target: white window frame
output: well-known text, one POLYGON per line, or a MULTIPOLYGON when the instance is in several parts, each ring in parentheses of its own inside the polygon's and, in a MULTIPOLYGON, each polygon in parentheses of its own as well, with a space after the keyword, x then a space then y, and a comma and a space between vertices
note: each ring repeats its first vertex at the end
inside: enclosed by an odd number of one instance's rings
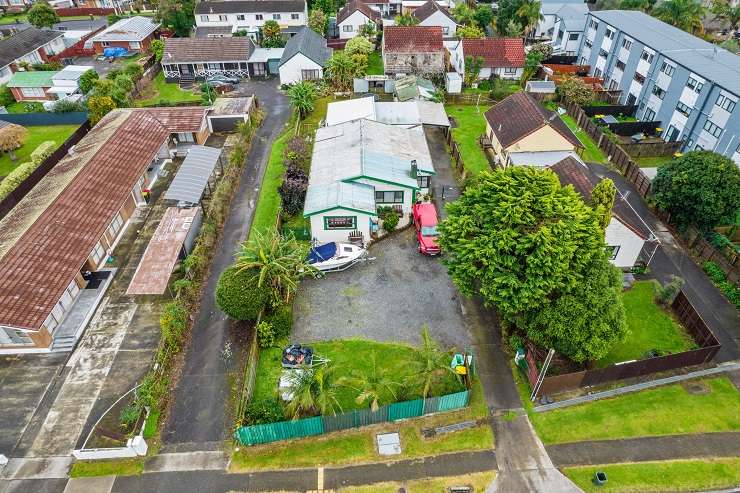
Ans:
POLYGON ((291 20, 299 20, 300 18, 300 14, 296 13, 291 13, 291 20))
POLYGON ((354 26, 350 24, 346 24, 342 26, 343 33, 344 32, 353 32, 354 30, 354 26))
POLYGON ((208 22, 209 20, 209 16, 207 15, 200 15, 200 20, 203 22, 208 22))
POLYGON ((43 88, 35 87, 21 87, 21 92, 24 97, 45 97, 45 93, 43 88))
POLYGON ((281 20, 281 14, 277 13, 273 13, 272 16, 272 20, 281 20))
POLYGON ((263 20, 263 14, 255 14, 255 20, 263 20))

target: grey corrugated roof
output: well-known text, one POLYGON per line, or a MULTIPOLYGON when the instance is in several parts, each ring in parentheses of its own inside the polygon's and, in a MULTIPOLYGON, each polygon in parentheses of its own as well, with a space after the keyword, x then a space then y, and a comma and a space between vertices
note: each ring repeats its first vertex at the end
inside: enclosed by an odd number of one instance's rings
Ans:
POLYGON ((6 39, 0 40, 0 67, 4 67, 19 58, 39 48, 55 39, 63 36, 62 32, 46 30, 41 30, 34 27, 31 27, 6 39))
POLYGON ((620 30, 629 36, 658 51, 678 64, 736 94, 740 94, 740 57, 730 52, 639 11, 607 10, 609 11, 592 11, 591 15, 620 30))
POLYGON ((227 1, 221 1, 201 2, 196 5, 195 10, 195 15, 204 14, 214 14, 276 12, 304 12, 306 3, 302 0, 229 0, 227 1))
POLYGON ((304 215, 307 216, 320 212, 337 208, 346 208, 366 212, 374 215, 376 211, 375 199, 373 186, 359 183, 352 183, 337 182, 329 184, 308 186, 304 206, 304 215))
POLYGON ((120 20, 100 33, 91 38, 91 42, 102 41, 141 41, 154 32, 161 24, 154 22, 151 18, 140 16, 135 16, 120 20))
POLYGON ((555 14, 561 19, 565 26, 566 30, 570 32, 577 31, 579 32, 585 30, 587 15, 589 12, 588 7, 584 4, 564 4, 555 14))
POLYGON ((165 194, 164 199, 193 204, 199 203, 205 189, 208 180, 212 173, 219 159, 221 151, 218 149, 199 145, 195 145, 190 148, 186 157, 165 194))
POLYGON ((314 31, 303 25, 298 33, 289 39, 286 45, 280 61, 281 66, 298 53, 300 53, 323 67, 332 54, 332 49, 327 47, 327 40, 314 31))

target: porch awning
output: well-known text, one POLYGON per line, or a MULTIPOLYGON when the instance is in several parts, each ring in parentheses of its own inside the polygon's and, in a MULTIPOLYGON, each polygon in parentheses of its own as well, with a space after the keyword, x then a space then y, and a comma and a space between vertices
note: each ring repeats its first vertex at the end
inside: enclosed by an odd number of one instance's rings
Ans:
POLYGON ((209 178, 213 172, 215 165, 218 163, 221 152, 219 149, 198 145, 194 145, 190 147, 185 159, 164 196, 165 200, 171 200, 191 204, 195 204, 199 203, 203 194, 209 178))

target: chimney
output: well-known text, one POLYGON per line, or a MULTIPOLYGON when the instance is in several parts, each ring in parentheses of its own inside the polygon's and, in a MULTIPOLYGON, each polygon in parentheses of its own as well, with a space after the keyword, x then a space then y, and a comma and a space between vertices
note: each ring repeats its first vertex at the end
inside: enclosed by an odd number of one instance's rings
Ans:
POLYGON ((412 160, 411 163, 411 177, 413 178, 417 178, 418 176, 418 167, 417 162, 416 160, 412 160))

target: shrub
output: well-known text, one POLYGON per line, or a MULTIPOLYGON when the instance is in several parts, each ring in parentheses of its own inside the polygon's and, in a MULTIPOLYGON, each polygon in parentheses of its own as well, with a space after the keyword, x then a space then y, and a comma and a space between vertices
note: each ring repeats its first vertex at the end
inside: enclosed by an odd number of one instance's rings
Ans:
POLYGON ((118 76, 123 74, 123 70, 119 68, 114 68, 116 69, 111 69, 106 75, 106 79, 111 80, 111 81, 115 80, 118 76))
POLYGON ((10 89, 6 84, 2 84, 4 85, 0 85, 0 106, 8 106, 15 103, 15 99, 10 89))
POLYGON ((91 69, 81 74, 79 81, 79 88, 83 94, 87 94, 93 87, 95 81, 99 79, 99 74, 95 70, 91 69))
POLYGON ((18 166, 5 177, 0 183, 0 201, 5 198, 14 190, 36 169, 37 165, 32 162, 25 162, 18 166))
POLYGON ((283 155, 285 162, 287 168, 294 167, 300 168, 305 172, 307 172, 310 161, 310 150, 306 139, 300 136, 296 136, 288 140, 283 155))
POLYGON ((55 113, 61 113, 76 112, 85 111, 85 107, 83 103, 79 101, 73 101, 65 99, 61 100, 54 104, 52 111, 55 113))
POLYGON ((273 327, 276 341, 278 340, 289 337, 292 331, 293 314, 291 305, 281 305, 271 311, 263 319, 273 327))
POLYGON ((250 425, 264 424, 282 421, 285 419, 284 411, 280 403, 275 400, 262 400, 251 402, 246 406, 244 413, 244 421, 250 425))
POLYGON ((658 285, 656 292, 657 301, 664 306, 670 306, 680 291, 684 283, 683 279, 677 276, 672 276, 672 280, 663 286, 658 285))
POLYGON ((139 80, 142 76, 144 71, 142 66, 137 63, 130 63, 124 67, 123 72, 126 75, 131 78, 134 82, 139 80))
POLYGON ((125 428, 129 428, 133 427, 136 423, 141 412, 141 408, 132 402, 121 410, 120 415, 120 421, 121 425, 125 428))
POLYGON ((256 320, 260 312, 268 301, 268 290, 256 287, 258 281, 255 271, 245 269, 241 271, 232 265, 222 273, 218 281, 216 292, 216 300, 219 308, 232 318, 238 320, 256 320))
POLYGON ((256 328, 258 337, 258 343, 261 348, 266 348, 273 347, 277 339, 274 327, 269 322, 263 321, 258 324, 256 328))
POLYGON ((728 237, 721 233, 713 232, 708 235, 709 242, 715 247, 721 250, 727 247, 732 247, 733 245, 731 241, 728 237))
POLYGON ((308 178, 292 177, 287 175, 278 189, 281 200, 282 208, 287 214, 292 216, 301 212, 304 205, 308 182, 308 178))
POLYGON ((734 284, 727 279, 724 273, 716 263, 712 261, 708 261, 703 264, 703 268, 713 282, 723 293, 726 297, 736 308, 740 309, 740 287, 734 284))
POLYGON ((188 317, 188 313, 185 307, 177 301, 173 301, 164 305, 160 317, 161 338, 166 347, 175 350, 179 350, 181 342, 182 335, 187 325, 188 317))
POLYGON ((399 223, 399 219, 398 215, 394 213, 389 213, 391 214, 386 214, 383 218, 383 229, 389 233, 395 231, 399 223))
POLYGON ((44 141, 36 147, 36 149, 32 152, 30 156, 31 162, 37 166, 52 154, 54 150, 55 145, 55 141, 44 141))
POLYGON ((117 76, 114 81, 117 89, 124 90, 122 91, 128 92, 132 91, 134 87, 134 83, 132 78, 126 74, 122 74, 117 76))

